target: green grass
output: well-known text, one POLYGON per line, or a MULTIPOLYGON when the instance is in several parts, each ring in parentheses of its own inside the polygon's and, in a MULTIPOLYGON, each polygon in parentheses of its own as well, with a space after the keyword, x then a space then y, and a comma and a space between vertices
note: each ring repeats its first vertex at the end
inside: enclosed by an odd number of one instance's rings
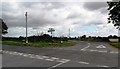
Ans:
POLYGON ((35 46, 39 47, 43 47, 44 45, 44 47, 53 46, 70 46, 75 45, 75 42, 69 41, 64 41, 63 43, 57 42, 29 42, 27 45, 25 42, 15 41, 2 41, 2 44, 13 45, 19 45, 17 46, 21 45, 19 46, 24 45, 32 46, 37 47, 35 46))
POLYGON ((112 43, 111 44, 111 45, 120 49, 120 42, 114 42, 112 43))

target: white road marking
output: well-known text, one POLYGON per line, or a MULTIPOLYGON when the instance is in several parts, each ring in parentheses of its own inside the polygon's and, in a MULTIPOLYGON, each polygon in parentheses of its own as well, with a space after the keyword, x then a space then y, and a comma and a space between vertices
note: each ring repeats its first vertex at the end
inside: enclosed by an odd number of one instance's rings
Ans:
POLYGON ((100 45, 95 48, 107 48, 103 45, 100 45))
POLYGON ((110 66, 100 65, 96 65, 99 67, 108 67, 110 66))
POLYGON ((18 55, 31 58, 39 59, 43 59, 49 61, 53 61, 60 62, 64 63, 69 61, 71 60, 66 59, 62 59, 54 57, 43 56, 39 55, 30 54, 17 52, 7 51, 2 51, 5 53, 13 55, 18 55))
POLYGON ((86 46, 88 47, 84 47, 83 49, 80 50, 84 51, 91 46, 86 46))
POLYGON ((27 54, 23 54, 24 58, 25 57, 29 56, 27 54))
POLYGON ((19 55, 23 55, 23 53, 18 53, 19 55))
POLYGON ((0 50, 1 53, 3 51, 1 50, 0 50))
POLYGON ((90 43, 87 44, 90 45, 90 43))
POLYGON ((52 59, 44 59, 50 61, 55 61, 52 59))
POLYGON ((68 61, 64 62, 62 62, 49 68, 46 69, 51 69, 59 66, 65 63, 70 62, 68 61))
POLYGON ((86 64, 90 64, 87 62, 79 62, 77 63, 86 64))
POLYGON ((9 54, 14 54, 11 52, 9 52, 9 54))
POLYGON ((92 51, 98 51, 96 50, 90 50, 90 51, 94 52, 92 51))
POLYGON ((108 52, 106 51, 97 51, 100 52, 108 52))
POLYGON ((114 53, 118 54, 118 52, 113 51, 109 53, 114 53))
POLYGON ((45 59, 40 56, 36 56, 36 59, 45 59))
MULTIPOLYGON (((49 61, 53 61, 60 62, 60 63, 49 68, 47 69, 51 69, 59 66, 70 61, 72 61, 67 59, 62 59, 54 57, 43 56, 31 54, 23 53, 17 52, 7 51, 3 51, 3 53, 11 54, 14 55, 18 55, 31 58, 39 59, 43 59, 49 61)), ((91 64, 87 62, 83 62, 81 61, 77 63, 86 64, 91 64)), ((102 65, 98 65, 96 66, 103 67, 108 67, 110 66, 102 65)), ((111 51, 113 52, 109 52, 112 53, 119 53, 117 52, 111 51)), ((98 51, 101 52, 107 52, 105 51, 98 51)), ((96 50, 91 50, 94 51, 96 50)))
POLYGON ((52 59, 56 59, 55 60, 60 58, 52 57, 50 58, 52 59))
POLYGON ((28 54, 30 56, 33 54, 28 54))
POLYGON ((35 56, 30 56, 30 58, 35 58, 35 56))
POLYGON ((44 56, 40 56, 44 58, 48 58, 50 57, 44 56))
POLYGON ((53 66, 49 68, 46 69, 51 69, 59 66, 65 63, 60 63, 58 64, 53 66))

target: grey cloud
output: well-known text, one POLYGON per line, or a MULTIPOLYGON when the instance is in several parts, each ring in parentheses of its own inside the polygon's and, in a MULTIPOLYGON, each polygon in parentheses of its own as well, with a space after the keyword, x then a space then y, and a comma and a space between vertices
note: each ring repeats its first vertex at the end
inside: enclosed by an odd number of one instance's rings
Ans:
MULTIPOLYGON (((34 5, 38 5, 41 4, 45 6, 46 7, 42 9, 49 9, 47 10, 52 9, 56 9, 60 8, 64 6, 64 4, 59 2, 19 2, 21 3, 17 3, 22 7, 28 8, 32 8, 34 5), (51 6, 47 6, 50 5, 51 4, 51 6)), ((39 5, 38 7, 40 7, 39 5)))
POLYGON ((6 12, 4 13, 8 12, 12 12, 14 10, 11 5, 11 4, 7 2, 3 2, 2 5, 2 12, 6 12))
POLYGON ((39 4, 39 2, 18 2, 19 5, 23 7, 28 8, 32 7, 34 5, 39 4))
POLYGON ((47 8, 49 9, 54 9, 52 8, 57 9, 65 6, 63 3, 59 2, 42 2, 42 4, 49 5, 47 4, 52 4, 52 6, 50 7, 47 8))
POLYGON ((103 14, 107 14, 108 12, 107 7, 105 8, 100 9, 100 12, 103 14))
POLYGON ((92 21, 87 24, 89 25, 91 24, 96 25, 100 25, 104 23, 101 21, 92 21))
MULTIPOLYGON (((24 11, 24 9, 20 8, 18 9, 20 10, 17 9, 14 9, 10 6, 13 6, 8 3, 4 3, 3 6, 3 10, 2 17, 5 21, 7 23, 8 27, 25 27, 25 17, 23 12, 19 12, 21 13, 17 15, 15 14, 18 14, 13 12, 17 11, 15 12, 19 11, 19 10, 21 11, 21 10, 24 11)), ((45 14, 44 11, 46 11, 50 12, 46 9, 41 9, 38 11, 43 11, 44 12, 35 13, 28 13, 28 26, 31 27, 35 27, 40 26, 44 27, 43 26, 56 24, 58 23, 54 20, 52 20, 44 18, 45 15, 44 14, 45 14), (43 14, 43 15, 40 16, 40 14, 43 14)), ((32 10, 29 12, 34 11, 35 12, 34 9, 33 5, 41 4, 39 3, 35 2, 31 3, 33 2, 21 2, 17 5, 20 7, 29 8, 28 7, 32 10)), ((51 8, 57 8, 63 6, 61 3, 51 3, 55 5, 51 8)), ((49 3, 41 3, 44 4, 45 5, 49 3)), ((49 9, 50 11, 50 8, 49 9)))
POLYGON ((84 5, 85 8, 91 11, 97 10, 102 8, 107 7, 107 3, 105 2, 86 2, 84 5))
POLYGON ((82 16, 82 14, 72 14, 68 16, 67 19, 71 19, 78 18, 82 16))

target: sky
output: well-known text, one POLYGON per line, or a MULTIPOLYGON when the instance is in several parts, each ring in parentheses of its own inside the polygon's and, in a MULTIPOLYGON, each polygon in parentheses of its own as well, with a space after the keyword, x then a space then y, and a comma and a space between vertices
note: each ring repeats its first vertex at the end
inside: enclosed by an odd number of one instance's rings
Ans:
POLYGON ((0 12, 1 13, 2 11, 2 18, 0 15, 0 19, 1 18, 4 20, 8 27, 8 34, 4 35, 5 36, 14 37, 25 36, 26 28, 25 17, 25 13, 27 10, 28 14, 28 36, 37 35, 42 33, 43 32, 45 34, 49 34, 51 33, 47 32, 49 28, 53 28, 55 29, 54 36, 68 36, 69 34, 69 28, 70 30, 70 36, 72 37, 85 35, 90 36, 105 36, 114 35, 118 35, 118 30, 114 27, 112 23, 108 24, 107 22, 108 14, 107 8, 108 8, 106 1, 101 0, 101 2, 94 1, 94 0, 90 2, 88 1, 76 1, 78 0, 68 2, 60 1, 43 1, 45 2, 35 0, 29 1, 20 1, 14 0, 8 1, 6 0, 2 2, 2 9, 0 12))

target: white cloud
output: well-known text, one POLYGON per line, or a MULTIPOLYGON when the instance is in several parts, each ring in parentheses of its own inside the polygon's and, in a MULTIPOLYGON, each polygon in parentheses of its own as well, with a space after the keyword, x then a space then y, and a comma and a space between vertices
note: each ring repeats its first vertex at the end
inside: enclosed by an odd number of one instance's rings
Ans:
POLYGON ((7 24, 9 28, 9 33, 5 36, 25 36, 25 17, 24 15, 26 10, 28 13, 28 31, 29 35, 34 35, 38 32, 42 32, 47 33, 48 28, 52 27, 55 28, 56 31, 54 33, 55 36, 60 36, 65 35, 63 36, 68 36, 69 30, 70 27, 71 29, 71 36, 78 36, 85 35, 83 34, 90 36, 88 35, 97 36, 107 36, 111 34, 116 34, 117 36, 117 30, 111 25, 113 24, 107 24, 107 17, 106 6, 104 6, 97 8, 89 10, 84 7, 84 2, 49 2, 32 2, 18 2, 10 3, 8 2, 6 3, 7 2, 3 3, 3 18, 7 24), (91 30, 84 30, 80 28, 86 26, 91 26, 89 25, 93 25, 97 26, 91 30))

